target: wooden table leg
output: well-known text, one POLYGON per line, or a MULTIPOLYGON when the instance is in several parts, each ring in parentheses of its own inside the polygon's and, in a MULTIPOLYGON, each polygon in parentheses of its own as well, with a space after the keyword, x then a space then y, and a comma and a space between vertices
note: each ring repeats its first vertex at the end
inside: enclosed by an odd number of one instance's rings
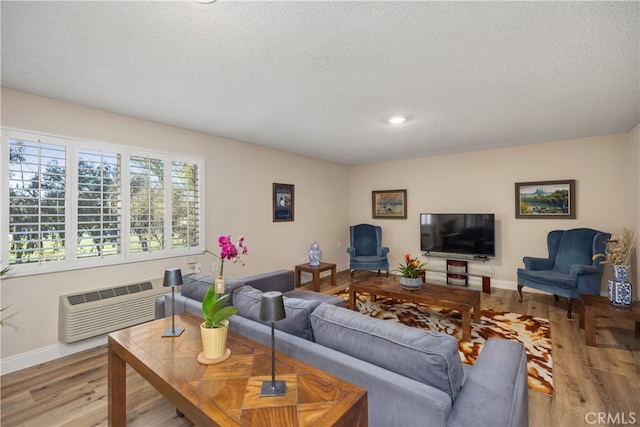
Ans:
POLYGON ((585 307, 585 333, 586 345, 591 346, 595 346, 596 344, 595 313, 591 310, 585 307))
POLYGON ((320 274, 319 270, 315 270, 312 274, 313 274, 313 283, 315 293, 320 291, 320 274))
POLYGON ((115 427, 126 426, 126 366, 125 361, 116 354, 109 344, 108 357, 108 426, 115 427))
POLYGON ((636 321, 635 324, 635 337, 636 339, 640 339, 640 321, 636 321))
POLYGON ((471 328, 471 318, 470 309, 467 309, 462 311, 462 322, 463 340, 468 342, 469 340, 470 342, 471 328))
POLYGON ((584 329, 585 327, 585 305, 583 301, 581 299, 579 306, 579 327, 580 329, 584 329))
POLYGON ((332 286, 336 286, 337 284, 337 277, 336 266, 334 265, 331 269, 331 274, 332 286))
POLYGON ((295 287, 300 287, 301 285, 301 268, 300 270, 297 266, 295 269, 295 287))
POLYGON ((477 302, 474 306, 474 314, 473 312, 474 319, 474 323, 476 323, 480 324, 481 322, 481 305, 480 300, 479 298, 477 302))
POLYGON ((349 309, 354 310, 356 310, 356 294, 355 290, 349 289, 349 309))

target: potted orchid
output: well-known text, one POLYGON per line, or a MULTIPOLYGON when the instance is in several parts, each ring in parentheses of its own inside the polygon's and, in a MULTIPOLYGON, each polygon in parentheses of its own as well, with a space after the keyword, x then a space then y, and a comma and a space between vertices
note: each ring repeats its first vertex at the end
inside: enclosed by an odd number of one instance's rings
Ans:
POLYGON ((426 271, 426 262, 421 262, 417 258, 412 258, 410 254, 406 253, 404 257, 405 261, 404 264, 400 264, 398 268, 392 271, 401 273, 400 283, 403 288, 411 290, 421 289, 422 281, 421 274, 426 271))
POLYGON ((231 353, 226 347, 226 343, 229 323, 228 318, 237 313, 237 307, 230 305, 225 305, 229 298, 230 294, 219 296, 224 293, 225 288, 223 274, 224 262, 227 260, 244 265, 243 256, 248 254, 248 250, 244 243, 244 238, 241 236, 237 244, 233 243, 230 236, 219 236, 218 242, 220 249, 219 255, 206 249, 206 252, 220 259, 220 268, 219 273, 214 282, 214 286, 209 287, 202 302, 202 312, 205 320, 201 325, 201 332, 203 344, 203 356, 207 361, 218 360, 231 353))

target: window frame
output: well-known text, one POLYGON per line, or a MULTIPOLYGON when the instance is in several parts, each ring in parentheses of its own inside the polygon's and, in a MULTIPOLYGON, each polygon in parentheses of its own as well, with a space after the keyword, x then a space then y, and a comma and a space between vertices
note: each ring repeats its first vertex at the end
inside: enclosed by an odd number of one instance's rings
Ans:
POLYGON ((60 136, 12 128, 2 128, 0 142, 0 236, 9 236, 9 172, 10 168, 9 157, 10 139, 20 139, 66 146, 65 221, 65 259, 58 261, 26 263, 9 265, 9 238, 0 238, 0 264, 2 268, 10 266, 14 276, 23 276, 137 262, 192 255, 203 253, 205 249, 205 170, 205 159, 201 157, 108 143, 60 136), (78 257, 78 230, 78 152, 82 149, 120 154, 120 224, 121 230, 119 254, 90 257, 78 257), (164 191, 163 233, 164 249, 137 253, 131 253, 130 236, 130 156, 140 156, 164 160, 163 171, 165 184, 164 191), (197 200, 197 246, 173 249, 172 233, 172 166, 174 162, 193 164, 198 168, 196 196, 197 200))

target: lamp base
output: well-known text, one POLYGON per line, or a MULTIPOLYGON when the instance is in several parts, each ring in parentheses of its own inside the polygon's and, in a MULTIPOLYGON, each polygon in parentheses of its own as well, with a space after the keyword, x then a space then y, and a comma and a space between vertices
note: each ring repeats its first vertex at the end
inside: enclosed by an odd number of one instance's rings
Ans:
POLYGON ((275 381, 275 388, 272 388, 272 381, 264 381, 262 385, 261 390, 260 397, 279 396, 284 396, 286 388, 286 382, 283 380, 275 381))
POLYGON ((177 337, 181 335, 184 330, 184 328, 169 328, 163 333, 162 337, 177 337))

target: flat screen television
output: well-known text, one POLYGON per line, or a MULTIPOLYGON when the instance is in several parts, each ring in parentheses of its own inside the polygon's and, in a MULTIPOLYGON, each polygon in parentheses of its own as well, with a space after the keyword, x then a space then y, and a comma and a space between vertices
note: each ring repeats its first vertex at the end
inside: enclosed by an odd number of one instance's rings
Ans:
POLYGON ((437 256, 457 255, 466 258, 474 258, 485 259, 489 257, 495 257, 495 214, 462 214, 440 213, 420 213, 420 233, 421 251, 437 256))

